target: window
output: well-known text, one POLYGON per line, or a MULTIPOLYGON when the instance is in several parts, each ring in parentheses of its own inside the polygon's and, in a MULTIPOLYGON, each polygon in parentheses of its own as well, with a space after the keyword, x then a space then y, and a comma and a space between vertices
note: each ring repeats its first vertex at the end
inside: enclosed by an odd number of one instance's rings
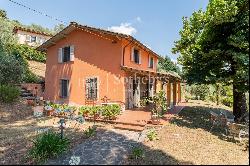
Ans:
POLYGON ((61 63, 70 61, 74 61, 74 46, 65 46, 67 47, 59 48, 58 53, 58 62, 61 63))
POLYGON ((151 57, 149 59, 149 68, 153 68, 154 64, 154 59, 155 58, 151 57))
POLYGON ((30 42, 31 40, 31 36, 30 35, 26 35, 26 39, 25 40, 26 42, 30 42))
POLYGON ((97 86, 97 79, 96 77, 94 78, 90 78, 86 79, 86 98, 90 100, 96 100, 97 98, 97 89, 98 91, 97 86))
POLYGON ((61 89, 60 94, 61 98, 67 98, 69 94, 69 80, 65 79, 61 79, 60 81, 61 85, 61 87, 60 91, 61 89))
POLYGON ((36 42, 36 38, 37 40, 36 36, 31 36, 31 38, 30 42, 36 42))
POLYGON ((134 62, 139 64, 140 60, 139 50, 135 49, 134 50, 133 54, 134 56, 134 62))
POLYGON ((62 53, 63 51, 63 59, 62 57, 63 62, 71 61, 70 60, 70 47, 68 46, 69 47, 64 47, 62 53))

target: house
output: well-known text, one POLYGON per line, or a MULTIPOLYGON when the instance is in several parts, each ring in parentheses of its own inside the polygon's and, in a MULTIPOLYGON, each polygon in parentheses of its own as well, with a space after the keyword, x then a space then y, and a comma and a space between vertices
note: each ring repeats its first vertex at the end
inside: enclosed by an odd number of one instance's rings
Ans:
POLYGON ((26 44, 33 47, 36 47, 42 44, 46 41, 52 37, 52 36, 53 35, 40 32, 30 29, 16 26, 13 31, 17 36, 19 44, 26 44))
POLYGON ((37 50, 46 51, 47 54, 45 80, 45 99, 60 103, 66 103, 74 105, 84 105, 93 102, 99 105, 107 99, 113 103, 119 103, 127 109, 135 107, 140 107, 140 100, 144 97, 152 96, 160 90, 166 91, 169 106, 171 101, 174 105, 181 100, 181 79, 178 75, 170 73, 163 73, 157 72, 157 63, 160 56, 137 40, 129 35, 112 32, 105 30, 82 25, 72 22, 67 27, 44 43, 37 50))

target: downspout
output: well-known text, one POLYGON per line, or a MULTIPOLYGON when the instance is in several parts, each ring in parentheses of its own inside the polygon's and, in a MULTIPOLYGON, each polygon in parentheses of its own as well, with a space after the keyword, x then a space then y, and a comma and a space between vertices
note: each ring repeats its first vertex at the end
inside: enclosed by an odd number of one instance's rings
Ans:
POLYGON ((133 42, 133 40, 131 40, 128 44, 123 47, 123 57, 122 66, 124 66, 124 60, 125 48, 133 42))

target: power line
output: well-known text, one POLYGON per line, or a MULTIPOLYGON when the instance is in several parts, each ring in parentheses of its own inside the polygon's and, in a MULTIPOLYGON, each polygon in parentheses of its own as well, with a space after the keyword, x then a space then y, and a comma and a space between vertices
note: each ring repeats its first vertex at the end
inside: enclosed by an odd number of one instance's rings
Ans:
POLYGON ((35 9, 33 9, 25 5, 18 2, 12 0, 8 0, 8 1, 17 5, 25 8, 32 11, 47 17, 53 20, 55 20, 65 25, 69 24, 68 23, 55 17, 48 15, 47 14, 42 12, 35 9))
MULTIPOLYGON (((47 14, 42 12, 35 9, 33 9, 25 5, 20 3, 13 0, 8 0, 8 1, 13 3, 17 5, 25 8, 32 11, 47 17, 53 20, 55 20, 67 26, 69 24, 67 23, 66 22, 59 19, 55 17, 48 15, 47 14)), ((81 28, 75 25, 73 25, 75 28, 85 31, 89 33, 105 39, 108 40, 112 41, 114 40, 105 37, 101 35, 96 34, 86 29, 81 28)))

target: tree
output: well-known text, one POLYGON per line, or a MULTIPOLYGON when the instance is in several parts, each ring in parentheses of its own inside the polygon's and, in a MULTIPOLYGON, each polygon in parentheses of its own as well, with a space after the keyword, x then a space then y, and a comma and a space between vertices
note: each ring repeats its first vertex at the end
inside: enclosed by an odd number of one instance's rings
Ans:
POLYGON ((24 76, 24 74, 27 68, 23 63, 25 61, 20 61, 21 57, 17 57, 12 55, 7 55, 3 52, 0 52, 0 84, 13 84, 20 83, 22 80, 24 76))
POLYGON ((233 85, 233 95, 234 99, 233 104, 233 113, 236 119, 238 119, 246 112, 246 97, 244 93, 248 91, 249 81, 249 77, 248 73, 249 69, 249 44, 248 40, 249 34, 249 5, 247 0, 243 0, 239 1, 235 0, 210 0, 205 12, 201 10, 194 12, 190 18, 183 18, 183 28, 180 32, 181 39, 175 42, 175 45, 173 49, 173 53, 180 53, 180 56, 177 61, 183 66, 182 70, 186 80, 189 84, 194 83, 224 83, 233 85))
POLYGON ((168 56, 164 56, 166 57, 160 59, 158 65, 159 63, 159 65, 158 69, 161 70, 168 71, 172 71, 178 73, 180 76, 181 74, 181 72, 179 67, 172 61, 171 60, 168 56))
POLYGON ((0 17, 1 17, 5 19, 7 18, 7 14, 5 10, 0 9, 0 17))
POLYGON ((57 24, 56 26, 55 24, 54 30, 53 30, 55 34, 59 32, 65 28, 65 25, 63 24, 57 24))
POLYGON ((13 30, 14 26, 13 26, 12 22, 7 19, 0 17, 0 51, 5 52, 8 54, 11 52, 11 46, 17 43, 16 37, 13 34, 13 30))

